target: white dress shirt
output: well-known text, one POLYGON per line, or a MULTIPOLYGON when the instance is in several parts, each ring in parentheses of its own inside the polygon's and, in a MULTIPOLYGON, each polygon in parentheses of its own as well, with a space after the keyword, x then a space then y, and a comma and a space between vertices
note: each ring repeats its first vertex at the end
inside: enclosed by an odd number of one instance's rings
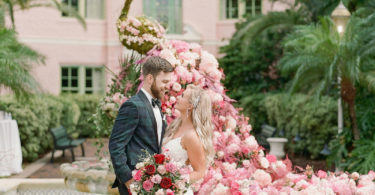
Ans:
POLYGON ((162 129, 162 119, 160 111, 158 107, 158 106, 153 107, 152 105, 152 99, 153 99, 152 95, 147 92, 144 88, 141 88, 141 89, 146 96, 149 101, 149 104, 150 102, 152 108, 153 108, 153 112, 156 120, 157 126, 157 130, 159 145, 160 145, 162 129))

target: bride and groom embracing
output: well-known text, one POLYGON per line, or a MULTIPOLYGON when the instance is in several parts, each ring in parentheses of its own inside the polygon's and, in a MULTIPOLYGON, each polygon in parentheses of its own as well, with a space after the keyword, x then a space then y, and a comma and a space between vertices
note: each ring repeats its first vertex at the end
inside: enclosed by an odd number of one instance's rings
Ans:
MULTIPOLYGON (((109 142, 109 150, 116 176, 116 180, 112 187, 117 187, 121 195, 125 194, 129 194, 129 186, 133 182, 132 173, 137 163, 141 161, 140 157, 143 153, 143 150, 147 150, 150 154, 159 153, 163 153, 162 148, 167 151, 170 158, 177 162, 182 162, 193 167, 193 171, 189 174, 190 183, 194 183, 204 177, 208 166, 213 159, 214 151, 212 142, 213 126, 211 122, 212 111, 211 106, 211 100, 208 94, 201 88, 193 85, 189 85, 182 95, 178 97, 175 107, 181 113, 179 117, 172 122, 168 127, 161 109, 160 100, 164 95, 170 84, 174 69, 172 65, 165 59, 158 57, 149 57, 143 65, 142 70, 144 81, 143 86, 138 93, 123 104, 120 109, 111 134, 109 142)), ((186 194, 194 194, 190 189, 186 194)))

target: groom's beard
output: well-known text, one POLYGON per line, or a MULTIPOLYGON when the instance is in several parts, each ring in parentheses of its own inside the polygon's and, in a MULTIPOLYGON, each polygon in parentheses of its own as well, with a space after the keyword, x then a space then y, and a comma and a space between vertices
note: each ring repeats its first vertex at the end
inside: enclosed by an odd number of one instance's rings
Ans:
POLYGON ((154 97, 160 100, 162 99, 162 95, 163 95, 161 90, 157 88, 156 83, 155 81, 154 81, 151 86, 151 92, 154 97))

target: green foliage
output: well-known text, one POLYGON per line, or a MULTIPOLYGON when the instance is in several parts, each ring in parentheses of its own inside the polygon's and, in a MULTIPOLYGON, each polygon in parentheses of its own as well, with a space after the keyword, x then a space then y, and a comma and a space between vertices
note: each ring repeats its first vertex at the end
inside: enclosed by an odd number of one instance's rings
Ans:
POLYGON ((80 110, 80 116, 78 120, 78 122, 76 126, 76 132, 79 132, 81 138, 82 137, 95 137, 96 127, 94 123, 91 118, 94 113, 96 112, 96 108, 99 102, 100 98, 100 96, 96 95, 70 95, 68 96, 63 96, 69 99, 70 99, 77 104, 80 110))
POLYGON ((318 101, 313 101, 309 96, 298 94, 289 96, 288 94, 282 93, 280 94, 255 94, 244 99, 243 104, 245 111, 251 118, 255 118, 255 123, 257 128, 264 122, 276 127, 280 130, 284 130, 289 141, 287 145, 291 152, 301 153, 305 150, 309 153, 311 158, 315 158, 318 157, 319 153, 323 148, 325 143, 329 142, 337 132, 337 102, 333 99, 329 97, 323 97, 318 101), (297 133, 301 138, 303 140, 296 143, 293 140, 297 133), (256 118, 260 118, 259 122, 256 118))
POLYGON ((375 136, 373 136, 369 138, 365 138, 355 141, 354 144, 354 148, 352 152, 350 153, 349 157, 344 165, 346 169, 346 170, 351 172, 356 171, 362 174, 367 174, 369 171, 374 169, 375 165, 375 136))
POLYGON ((254 132, 254 134, 256 134, 260 133, 262 125, 268 123, 267 114, 267 113, 266 109, 264 105, 266 96, 271 94, 263 93, 256 93, 245 97, 239 101, 240 103, 240 107, 244 108, 243 112, 247 114, 244 114, 250 118, 249 124, 251 124, 254 132))
POLYGON ((42 56, 25 45, 19 43, 16 37, 16 33, 12 30, 0 27, 0 87, 5 87, 11 89, 18 98, 23 97, 27 97, 38 89, 38 84, 29 72, 32 68, 31 63, 38 64, 44 63, 44 57, 42 56))
POLYGON ((44 153, 52 147, 52 138, 48 130, 50 127, 52 118, 56 117, 51 115, 59 110, 58 105, 55 110, 54 106, 59 104, 54 102, 50 105, 48 103, 54 100, 44 101, 42 98, 36 97, 28 101, 27 103, 15 101, 13 98, 7 98, 2 98, 1 100, 0 109, 11 113, 13 119, 17 121, 18 127, 19 128, 22 151, 23 158, 29 161, 37 159, 39 155, 44 153))
MULTIPOLYGON (((281 41, 286 35, 287 31, 279 30, 270 30, 260 35, 250 44, 244 44, 242 40, 234 39, 230 40, 230 44, 221 48, 221 52, 226 54, 219 60, 220 66, 226 71, 226 79, 223 81, 226 88, 230 89, 229 94, 231 98, 240 99, 254 93, 276 90, 283 86, 285 79, 280 77, 275 65, 282 54, 281 41)), ((237 24, 237 29, 241 30, 246 23, 237 24)), ((250 18, 247 20, 252 20, 255 18, 250 18)))
MULTIPOLYGON (((139 76, 140 78, 140 65, 136 63, 139 59, 133 55, 124 58, 121 62, 121 69, 119 75, 113 74, 112 83, 109 87, 110 89, 107 93, 105 98, 102 98, 97 105, 95 114, 93 114, 92 119, 95 125, 96 129, 95 133, 95 137, 100 138, 106 137, 110 136, 114 123, 116 117, 119 109, 123 101, 132 96, 136 94, 138 87, 140 83, 139 76), (114 96, 118 96, 116 97, 121 101, 114 101, 114 96)), ((103 142, 100 140, 95 143, 97 147, 97 151, 96 155, 100 158, 107 154, 101 154, 101 150, 103 146, 103 142)))
POLYGON ((51 96, 51 98, 55 99, 55 100, 60 102, 63 106, 63 108, 61 114, 61 125, 65 127, 68 133, 69 134, 74 138, 75 138, 79 137, 80 133, 76 128, 80 115, 80 110, 78 104, 71 99, 64 96, 51 96))
POLYGON ((375 161, 375 157, 373 152, 375 140, 373 136, 373 132, 375 131, 375 101, 374 103, 375 96, 373 93, 369 93, 366 89, 361 88, 358 90, 358 94, 356 104, 356 111, 358 119, 358 126, 361 133, 361 139, 353 143, 352 136, 350 129, 344 129, 343 133, 339 135, 336 139, 331 142, 330 147, 332 152, 327 160, 328 164, 333 164, 342 170, 351 171, 355 171, 363 173, 367 173, 367 171, 374 168, 373 162, 375 161))
POLYGON ((27 101, 19 101, 11 96, 2 96, 0 99, 0 110, 4 110, 11 113, 14 120, 16 120, 19 128, 21 143, 23 158, 28 161, 32 161, 48 151, 52 148, 53 144, 52 138, 48 129, 62 125, 67 128, 68 132, 72 137, 85 136, 92 136, 96 131, 93 121, 89 121, 88 118, 94 113, 99 97, 92 95, 80 95, 62 96, 58 97, 50 95, 42 95, 40 96, 35 96, 27 101))

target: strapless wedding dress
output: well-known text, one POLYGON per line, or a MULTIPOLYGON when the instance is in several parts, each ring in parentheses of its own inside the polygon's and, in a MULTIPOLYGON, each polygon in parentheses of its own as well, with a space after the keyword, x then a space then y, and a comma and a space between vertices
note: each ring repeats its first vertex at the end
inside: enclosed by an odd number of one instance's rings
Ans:
MULTIPOLYGON (((164 150, 166 150, 166 154, 170 156, 170 157, 173 161, 178 162, 185 164, 186 163, 188 159, 188 155, 186 150, 182 147, 181 142, 182 137, 178 137, 169 141, 169 142, 164 145, 164 150)), ((195 195, 190 187, 185 194, 184 192, 184 195, 195 195)))

